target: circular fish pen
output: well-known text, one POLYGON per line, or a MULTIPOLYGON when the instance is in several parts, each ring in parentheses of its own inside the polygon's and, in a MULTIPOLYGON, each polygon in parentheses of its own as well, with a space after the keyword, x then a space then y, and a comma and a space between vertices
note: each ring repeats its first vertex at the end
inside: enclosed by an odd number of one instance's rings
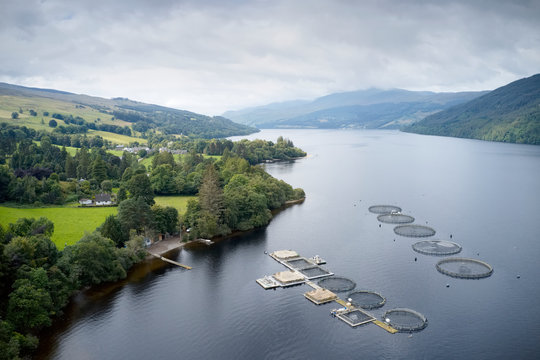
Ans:
POLYGON ((342 277, 334 276, 324 278, 318 282, 319 286, 333 292, 342 292, 349 291, 353 290, 356 286, 355 282, 349 279, 342 277))
POLYGON ((404 332, 419 331, 423 329, 427 326, 427 318, 423 315, 413 310, 405 308, 397 308, 387 311, 384 315, 384 321, 391 326, 400 332, 404 332))
POLYGON ((436 231, 432 228, 427 226, 419 225, 414 225, 408 224, 410 225, 402 225, 394 227, 394 232, 398 235, 406 237, 429 237, 435 235, 436 231))
POLYGON ((348 295, 347 299, 353 306, 360 307, 367 310, 379 308, 385 304, 386 300, 383 296, 375 292, 364 290, 358 291, 353 292, 348 295))
POLYGON ((412 245, 413 250, 419 253, 426 255, 444 256, 456 254, 462 250, 461 246, 453 242, 442 240, 424 240, 416 243, 412 245))
POLYGON ((377 217, 378 221, 385 223, 392 224, 408 224, 414 222, 414 217, 407 215, 406 215, 399 213, 390 213, 388 214, 382 214, 378 216, 377 217))
POLYGON ((437 270, 445 275, 457 278, 470 279, 478 279, 488 277, 493 273, 493 267, 485 262, 479 260, 466 258, 449 258, 439 261, 436 265, 437 270))
POLYGON ((367 209, 372 213, 379 214, 389 214, 395 212, 401 212, 402 209, 400 207, 391 205, 373 205, 375 206, 371 206, 367 209))

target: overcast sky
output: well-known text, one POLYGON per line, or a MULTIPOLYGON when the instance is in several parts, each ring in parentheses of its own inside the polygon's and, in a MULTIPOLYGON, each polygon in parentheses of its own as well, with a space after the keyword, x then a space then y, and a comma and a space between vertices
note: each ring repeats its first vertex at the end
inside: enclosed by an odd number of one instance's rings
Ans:
POLYGON ((27 86, 51 88, 103 97, 123 97, 213 115, 229 110, 280 101, 312 98, 334 92, 362 89, 370 87, 441 91, 488 90, 540 72, 540 1, 451 1, 258 0, 170 1, 116 0, 0 0, 0 81, 27 86))

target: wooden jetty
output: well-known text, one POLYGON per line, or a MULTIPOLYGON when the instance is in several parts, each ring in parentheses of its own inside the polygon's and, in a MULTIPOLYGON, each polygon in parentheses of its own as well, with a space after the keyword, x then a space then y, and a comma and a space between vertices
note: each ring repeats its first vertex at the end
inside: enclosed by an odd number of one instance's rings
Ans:
POLYGON ((151 255, 166 262, 173 264, 188 270, 192 269, 192 267, 177 262, 164 257, 160 255, 148 252, 151 255))

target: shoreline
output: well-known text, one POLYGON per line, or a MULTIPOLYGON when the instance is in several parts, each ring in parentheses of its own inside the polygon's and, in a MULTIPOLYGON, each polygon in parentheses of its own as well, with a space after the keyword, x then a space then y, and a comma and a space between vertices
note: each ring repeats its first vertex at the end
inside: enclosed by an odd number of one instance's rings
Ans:
MULTIPOLYGON (((187 245, 193 244, 198 242, 198 240, 193 240, 185 242, 182 241, 182 235, 171 237, 152 244, 148 248, 144 249, 149 253, 146 257, 144 261, 155 258, 152 254, 161 256, 173 250, 182 249, 187 245)), ((257 229, 251 229, 245 231, 237 230, 233 230, 230 234, 223 236, 214 236, 211 240, 215 242, 219 242, 225 239, 233 237, 252 231, 257 229)), ((302 203, 305 201, 305 197, 300 199, 287 201, 279 208, 272 211, 273 216, 274 215, 284 210, 293 205, 302 203)), ((267 224, 263 226, 269 226, 267 224)))
POLYGON ((181 248, 186 244, 191 242, 182 242, 182 235, 176 236, 159 241, 152 244, 145 249, 148 254, 145 259, 146 260, 153 258, 152 254, 160 255, 161 256, 166 253, 173 250, 181 248))

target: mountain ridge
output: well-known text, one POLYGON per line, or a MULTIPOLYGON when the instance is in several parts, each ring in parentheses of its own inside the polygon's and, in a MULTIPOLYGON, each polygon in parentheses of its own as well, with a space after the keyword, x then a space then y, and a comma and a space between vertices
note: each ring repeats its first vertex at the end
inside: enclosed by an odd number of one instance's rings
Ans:
POLYGON ((430 135, 450 136, 493 141, 531 144, 540 145, 540 73, 532 76, 515 81, 494 90, 482 96, 465 103, 457 105, 433 115, 428 116, 422 120, 403 129, 404 131, 430 135))
POLYGON ((424 116, 444 109, 456 103, 464 102, 488 92, 472 92, 440 93, 425 91, 412 91, 401 89, 391 89, 387 90, 371 88, 369 89, 329 94, 312 100, 289 101, 282 103, 275 103, 233 111, 226 111, 223 115, 234 121, 244 124, 261 128, 300 127, 319 128, 363 127, 372 128, 398 128, 404 124, 417 121, 424 116), (389 119, 387 113, 373 113, 374 108, 384 109, 379 104, 387 104, 393 109, 394 117, 389 119), (363 114, 369 114, 371 118, 358 118, 363 114), (387 122, 381 122, 384 117, 387 122), (416 107, 410 105, 416 103, 416 107))

